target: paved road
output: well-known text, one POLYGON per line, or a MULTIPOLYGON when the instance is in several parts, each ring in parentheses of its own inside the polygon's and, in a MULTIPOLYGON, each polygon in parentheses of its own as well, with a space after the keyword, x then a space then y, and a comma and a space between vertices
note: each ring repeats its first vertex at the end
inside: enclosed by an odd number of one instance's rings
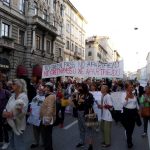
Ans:
MULTIPOLYGON (((65 126, 67 126, 67 128, 61 129, 59 127, 55 127, 54 129, 53 136, 53 144, 54 150, 77 150, 75 147, 75 146, 78 142, 79 138, 78 127, 76 119, 72 118, 71 115, 67 115, 65 121, 65 126), (75 124, 70 127, 68 125, 72 123, 73 121, 74 123, 75 124)), ((113 123, 112 132, 112 145, 109 149, 108 147, 107 150, 126 150, 129 148, 127 148, 125 139, 124 130, 121 125, 113 123)), ((132 150, 149 150, 148 146, 148 142, 147 138, 142 138, 141 135, 142 131, 142 127, 140 128, 136 127, 133 138, 134 148, 133 146, 132 150)), ((29 148, 31 144, 33 139, 32 133, 32 129, 29 125, 28 127, 25 134, 25 138, 26 142, 27 150, 30 150, 30 148, 29 148)), ((95 132, 94 141, 94 150, 102 150, 100 144, 102 140, 101 139, 101 132, 95 132)), ((42 147, 38 147, 40 148, 36 148, 33 150, 43 150, 42 147)))

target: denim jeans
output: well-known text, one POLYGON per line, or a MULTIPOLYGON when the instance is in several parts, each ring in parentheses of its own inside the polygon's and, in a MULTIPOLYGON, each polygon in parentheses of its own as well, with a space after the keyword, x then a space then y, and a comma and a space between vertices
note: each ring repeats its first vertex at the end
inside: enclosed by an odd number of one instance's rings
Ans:
POLYGON ((8 150, 26 150, 24 140, 24 136, 23 135, 25 134, 17 135, 13 133, 15 132, 12 132, 12 136, 10 140, 10 144, 8 148, 8 150))
POLYGON ((78 111, 78 124, 80 136, 80 143, 85 144, 86 128, 85 124, 84 111, 78 111))

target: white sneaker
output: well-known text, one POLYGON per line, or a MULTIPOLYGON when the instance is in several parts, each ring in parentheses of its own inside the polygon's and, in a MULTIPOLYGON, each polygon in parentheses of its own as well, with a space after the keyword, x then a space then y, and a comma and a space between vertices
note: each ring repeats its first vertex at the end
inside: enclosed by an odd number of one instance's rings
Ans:
POLYGON ((4 143, 1 149, 3 150, 8 148, 9 144, 10 143, 4 143))
POLYGON ((148 134, 144 132, 141 136, 144 137, 148 136, 146 135, 148 134))
POLYGON ((126 129, 125 132, 125 138, 127 139, 126 129))

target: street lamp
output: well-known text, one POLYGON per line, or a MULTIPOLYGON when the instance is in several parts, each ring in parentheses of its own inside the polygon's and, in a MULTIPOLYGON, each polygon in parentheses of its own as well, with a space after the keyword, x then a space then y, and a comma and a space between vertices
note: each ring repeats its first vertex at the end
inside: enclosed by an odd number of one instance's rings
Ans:
POLYGON ((138 30, 138 27, 134 27, 134 30, 138 30))

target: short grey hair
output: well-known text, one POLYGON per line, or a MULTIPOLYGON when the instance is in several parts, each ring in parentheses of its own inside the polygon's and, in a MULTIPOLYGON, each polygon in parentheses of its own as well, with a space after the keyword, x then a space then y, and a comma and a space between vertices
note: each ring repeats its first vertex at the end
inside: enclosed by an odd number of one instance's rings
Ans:
POLYGON ((14 83, 20 87, 21 91, 22 92, 27 93, 27 87, 26 83, 24 79, 14 79, 13 82, 14 83))

